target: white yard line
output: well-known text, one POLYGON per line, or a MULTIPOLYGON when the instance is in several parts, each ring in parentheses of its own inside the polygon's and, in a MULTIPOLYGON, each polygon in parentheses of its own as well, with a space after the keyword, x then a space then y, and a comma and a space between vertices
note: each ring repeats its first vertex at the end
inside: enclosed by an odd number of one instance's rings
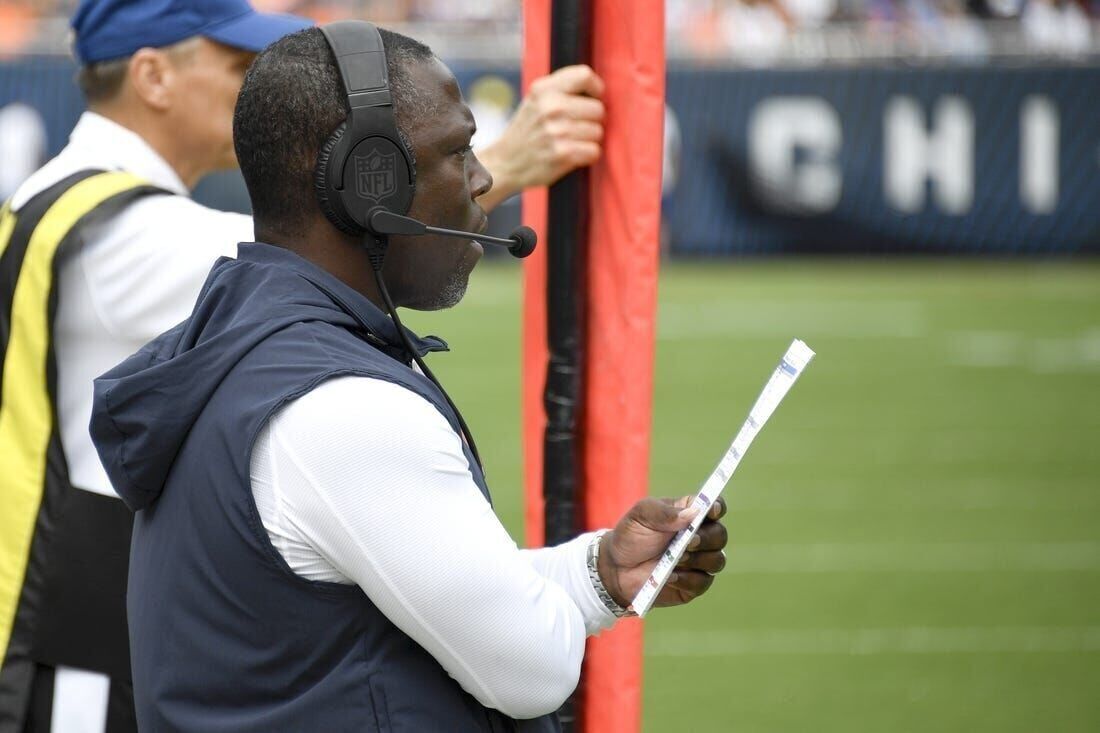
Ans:
POLYGON ((1100 370, 1100 329, 1091 328, 1076 334, 1036 337, 1012 331, 958 331, 947 333, 947 359, 949 365, 975 368, 1022 368, 1038 374, 1054 374, 1072 372, 1094 372, 1100 370))
POLYGON ((944 628, 922 627, 863 629, 781 629, 650 632, 646 640, 646 655, 654 657, 723 657, 749 655, 851 655, 908 654, 1011 653, 1059 653, 1100 652, 1100 626, 1080 627, 978 627, 944 628))

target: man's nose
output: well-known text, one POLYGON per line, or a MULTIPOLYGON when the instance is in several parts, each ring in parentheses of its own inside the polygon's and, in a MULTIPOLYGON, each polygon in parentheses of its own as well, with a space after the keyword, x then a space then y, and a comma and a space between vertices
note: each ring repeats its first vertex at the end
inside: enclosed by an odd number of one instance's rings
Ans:
POLYGON ((472 194, 472 198, 476 200, 490 191, 493 185, 493 177, 474 155, 470 169, 470 186, 472 194))

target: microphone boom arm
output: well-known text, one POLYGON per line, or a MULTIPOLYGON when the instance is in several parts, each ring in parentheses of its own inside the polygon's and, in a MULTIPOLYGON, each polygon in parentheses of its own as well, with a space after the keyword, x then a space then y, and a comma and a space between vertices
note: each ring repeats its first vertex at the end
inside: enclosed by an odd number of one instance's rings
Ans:
POLYGON ((501 238, 478 233, 429 226, 415 219, 396 214, 382 207, 375 207, 367 215, 368 229, 377 235, 421 236, 429 234, 471 239, 483 243, 507 247, 513 256, 522 258, 532 253, 537 243, 535 232, 528 227, 522 226, 516 229, 509 238, 501 238))

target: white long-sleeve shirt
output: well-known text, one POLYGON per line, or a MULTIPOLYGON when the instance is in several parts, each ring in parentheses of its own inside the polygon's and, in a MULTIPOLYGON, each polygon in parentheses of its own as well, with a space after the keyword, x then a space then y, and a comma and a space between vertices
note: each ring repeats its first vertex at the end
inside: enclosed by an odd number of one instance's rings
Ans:
POLYGON ((116 496, 88 434, 94 379, 188 316, 211 266, 221 255, 235 256, 237 243, 253 239, 252 217, 207 208, 189 198, 187 189, 169 164, 136 133, 96 113, 84 112, 71 134, 67 147, 23 183, 12 197, 13 210, 18 212, 30 198, 76 172, 89 169, 125 170, 177 195, 153 195, 139 199, 105 223, 82 230, 83 245, 61 264, 56 285, 59 295, 54 325, 54 344, 57 366, 57 406, 61 443, 69 465, 70 480, 75 487, 110 496, 116 496))
POLYGON ((252 487, 259 513, 273 544, 295 572, 307 578, 357 584, 391 621, 426 649, 465 690, 485 705, 517 718, 534 717, 556 710, 576 686, 587 636, 612 625, 616 619, 599 600, 588 576, 585 554, 590 534, 553 548, 519 551, 474 483, 459 436, 433 406, 414 392, 385 381, 361 377, 340 377, 326 382, 276 413, 256 440, 251 461, 252 487))

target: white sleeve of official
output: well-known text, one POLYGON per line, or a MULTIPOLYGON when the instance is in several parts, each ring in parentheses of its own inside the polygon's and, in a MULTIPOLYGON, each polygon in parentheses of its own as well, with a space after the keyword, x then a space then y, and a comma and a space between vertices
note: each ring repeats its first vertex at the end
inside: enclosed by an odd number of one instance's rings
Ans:
POLYGON ((144 343, 176 325, 190 314, 202 285, 215 261, 222 256, 235 256, 238 242, 254 239, 252 217, 207 208, 183 195, 154 195, 137 200, 117 215, 86 233, 87 244, 80 255, 80 265, 95 313, 108 332, 129 342, 144 343))
POLYGON ((330 565, 340 576, 359 585, 386 616, 428 651, 461 686, 483 704, 519 719, 556 711, 577 685, 587 634, 610 626, 615 619, 602 605, 588 579, 585 561, 586 536, 556 548, 521 552, 513 542, 474 483, 458 435, 432 405, 411 391, 384 381, 359 377, 343 377, 329 380, 278 412, 258 438, 252 458, 252 482, 261 516, 275 546, 294 568, 304 568, 306 576, 333 578, 317 565, 330 565))

